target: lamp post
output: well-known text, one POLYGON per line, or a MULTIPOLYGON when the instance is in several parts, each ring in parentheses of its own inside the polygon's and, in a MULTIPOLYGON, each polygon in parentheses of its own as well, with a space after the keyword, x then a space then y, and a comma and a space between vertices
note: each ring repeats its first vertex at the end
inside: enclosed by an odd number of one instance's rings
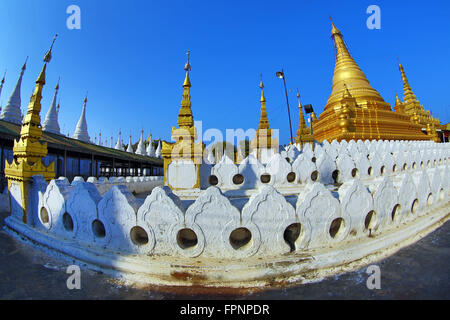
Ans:
POLYGON ((286 84, 284 72, 283 68, 281 71, 276 72, 277 79, 278 78, 283 79, 284 86, 285 90, 287 105, 289 121, 290 131, 290 139, 292 145, 293 143, 293 139, 292 128, 290 112, 288 97, 287 89, 286 84))

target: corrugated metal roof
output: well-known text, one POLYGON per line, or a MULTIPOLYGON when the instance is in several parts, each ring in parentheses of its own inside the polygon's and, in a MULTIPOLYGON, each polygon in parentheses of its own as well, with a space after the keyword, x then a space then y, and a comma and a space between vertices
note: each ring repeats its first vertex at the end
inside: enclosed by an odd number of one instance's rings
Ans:
MULTIPOLYGON (((104 156, 104 157, 113 158, 120 160, 150 163, 154 165, 163 166, 163 160, 156 158, 134 154, 106 147, 84 142, 61 135, 43 131, 43 135, 41 141, 47 142, 49 148, 64 150, 91 155, 104 156)), ((0 136, 7 140, 19 139, 21 126, 1 120, 0 121, 0 136)))

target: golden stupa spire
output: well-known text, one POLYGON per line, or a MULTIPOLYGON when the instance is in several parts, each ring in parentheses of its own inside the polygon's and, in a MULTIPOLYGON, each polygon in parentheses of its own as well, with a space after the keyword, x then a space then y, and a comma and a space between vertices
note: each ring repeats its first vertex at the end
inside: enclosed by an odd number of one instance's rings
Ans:
POLYGON ((252 140, 250 144, 250 149, 256 151, 256 157, 261 160, 265 157, 263 153, 266 152, 263 150, 271 150, 273 151, 268 151, 271 155, 277 147, 278 141, 276 140, 272 140, 272 129, 270 129, 269 124, 267 113, 266 104, 266 100, 264 94, 264 85, 261 73, 260 77, 261 77, 260 85, 259 86, 261 90, 261 96, 260 100, 261 106, 261 111, 259 124, 256 133, 255 139, 252 140))
POLYGON ((191 84, 189 76, 189 73, 191 69, 190 61, 190 51, 187 51, 187 61, 185 65, 185 69, 186 73, 185 79, 183 85, 184 90, 182 98, 181 107, 178 118, 178 124, 180 128, 193 128, 194 124, 193 116, 191 108, 190 93, 191 84))
POLYGON ((356 63, 350 53, 344 41, 342 34, 331 20, 332 27, 331 36, 333 40, 335 49, 335 58, 336 60, 331 94, 327 102, 327 106, 335 102, 338 102, 342 96, 342 93, 345 89, 343 84, 346 84, 352 96, 358 99, 358 97, 363 96, 367 99, 368 98, 379 101, 384 102, 383 98, 379 94, 376 90, 372 88, 364 73, 356 63))
POLYGON ((404 88, 404 100, 406 103, 410 103, 418 100, 412 90, 411 86, 410 86, 403 67, 399 60, 399 69, 401 73, 402 80, 404 88))
POLYGON ((304 118, 303 112, 303 108, 301 102, 301 97, 298 88, 297 89, 298 106, 299 112, 299 126, 297 132, 297 136, 300 136, 302 133, 306 132, 307 128, 306 122, 304 118))
POLYGON ((265 129, 269 129, 269 123, 267 115, 266 104, 265 106, 266 100, 264 94, 264 86, 262 78, 262 73, 260 77, 261 77, 260 85, 259 85, 261 89, 261 100, 260 98, 261 106, 261 113, 260 120, 258 128, 258 130, 265 129))
POLYGON ((397 93, 396 94, 396 101, 395 105, 400 105, 402 103, 397 93))
POLYGON ((314 139, 311 133, 306 124, 303 112, 303 107, 301 103, 301 97, 298 88, 297 89, 298 106, 299 112, 299 125, 296 134, 295 142, 303 146, 304 143, 309 143, 314 141, 314 139))

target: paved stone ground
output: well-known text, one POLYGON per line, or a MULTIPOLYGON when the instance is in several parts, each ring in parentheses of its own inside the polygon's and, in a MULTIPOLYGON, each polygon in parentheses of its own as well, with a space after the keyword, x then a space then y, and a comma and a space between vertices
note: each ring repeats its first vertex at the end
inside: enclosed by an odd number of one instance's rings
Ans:
POLYGON ((273 289, 251 294, 226 296, 196 295, 194 291, 179 293, 155 291, 151 289, 142 290, 133 285, 127 286, 98 272, 83 270, 81 278, 81 290, 67 290, 66 281, 69 276, 66 272, 67 265, 55 260, 43 253, 13 238, 3 230, 3 219, 9 214, 0 212, 0 299, 176 299, 290 299, 450 299, 450 221, 434 232, 415 244, 403 249, 396 254, 378 263, 381 269, 381 290, 369 290, 366 286, 366 268, 353 272, 325 279, 321 282, 282 289, 273 289))

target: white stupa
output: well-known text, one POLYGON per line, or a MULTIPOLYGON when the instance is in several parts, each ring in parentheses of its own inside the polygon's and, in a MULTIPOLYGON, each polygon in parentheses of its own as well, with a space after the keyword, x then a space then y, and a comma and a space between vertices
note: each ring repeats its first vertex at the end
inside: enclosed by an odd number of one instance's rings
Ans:
POLYGON ((26 65, 27 61, 25 61, 20 74, 19 78, 13 91, 6 105, 3 109, 0 115, 0 120, 2 120, 13 123, 20 124, 22 123, 21 102, 21 87, 23 75, 26 69, 26 65))
POLYGON ((58 114, 59 110, 56 101, 59 89, 59 79, 58 82, 55 88, 55 92, 53 98, 52 103, 46 115, 45 119, 43 123, 43 130, 49 132, 57 134, 60 134, 60 128, 58 122, 58 114))
POLYGON ((116 144, 114 148, 117 150, 124 151, 124 148, 122 142, 121 136, 121 132, 119 131, 118 139, 116 144))
POLYGON ((90 141, 90 138, 88 132, 86 119, 85 112, 86 114, 87 95, 84 100, 82 111, 81 115, 77 124, 73 138, 81 141, 88 142, 90 141))
POLYGON ((144 130, 141 130, 141 134, 136 151, 136 155, 137 154, 145 156, 146 155, 145 144, 144 146, 143 135, 144 130))
POLYGON ((149 137, 149 143, 146 149, 146 152, 147 156, 152 157, 154 157, 154 150, 153 145, 152 134, 150 134, 149 137))
POLYGON ((132 137, 130 133, 129 140, 129 141, 126 152, 130 153, 134 153, 132 143, 132 137))
POLYGON ((161 152, 162 147, 161 144, 161 139, 158 144, 158 146, 155 153, 155 157, 160 158, 162 157, 161 152))

